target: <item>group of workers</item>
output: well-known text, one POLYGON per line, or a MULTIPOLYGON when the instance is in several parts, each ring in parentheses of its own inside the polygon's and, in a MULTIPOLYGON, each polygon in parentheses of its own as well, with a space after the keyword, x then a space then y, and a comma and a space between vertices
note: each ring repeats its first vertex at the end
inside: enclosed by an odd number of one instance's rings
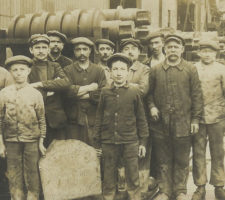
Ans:
POLYGON ((225 119, 225 66, 216 60, 219 47, 217 41, 209 39, 200 41, 198 53, 200 61, 194 64, 184 60, 182 56, 185 50, 184 38, 175 33, 164 36, 161 32, 150 33, 143 43, 134 38, 126 38, 119 41, 119 53, 117 49, 115 43, 107 39, 99 39, 94 42, 84 37, 77 37, 70 41, 73 47, 74 59, 69 59, 61 53, 68 38, 62 33, 54 30, 43 34, 33 34, 29 40, 29 49, 32 59, 23 55, 19 55, 8 58, 5 63, 5 68, 0 67, 0 156, 6 159, 10 194, 13 200, 38 200, 40 195, 40 178, 38 166, 40 155, 45 156, 47 148, 53 140, 76 139, 94 147, 98 156, 102 159, 101 165, 102 171, 102 194, 100 198, 107 200, 113 200, 121 189, 126 191, 130 200, 141 200, 142 194, 148 191, 149 187, 148 183, 149 177, 153 176, 159 186, 159 191, 154 200, 187 200, 187 184, 190 168, 189 160, 192 147, 193 152, 193 179, 197 188, 193 195, 191 200, 204 200, 206 196, 206 146, 208 140, 211 154, 211 175, 210 182, 215 188, 215 195, 218 200, 225 200, 224 179, 224 150, 223 143, 225 119), (148 58, 142 62, 139 58, 143 50, 147 47, 149 53, 148 58), (94 64, 91 60, 91 54, 98 54, 99 62, 94 64), (123 182, 119 177, 125 177, 123 182))

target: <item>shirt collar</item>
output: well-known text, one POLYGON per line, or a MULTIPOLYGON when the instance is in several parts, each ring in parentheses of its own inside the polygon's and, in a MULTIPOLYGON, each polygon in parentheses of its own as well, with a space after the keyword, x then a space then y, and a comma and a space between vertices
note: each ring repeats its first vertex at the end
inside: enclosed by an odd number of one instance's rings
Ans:
MULTIPOLYGON (((125 85, 124 85, 119 88, 129 88, 129 85, 128 80, 125 85)), ((114 85, 114 81, 113 81, 110 86, 111 89, 116 89, 116 86, 114 85)))
POLYGON ((87 69, 83 70, 85 69, 81 68, 78 62, 75 62, 75 66, 78 72, 80 72, 85 71, 89 73, 91 70, 91 65, 90 67, 91 64, 89 60, 89 65, 87 69))
MULTIPOLYGON (((170 68, 171 67, 173 66, 171 66, 168 64, 166 58, 163 64, 164 71, 165 70, 166 70, 170 68)), ((182 71, 183 69, 183 59, 181 59, 181 61, 178 65, 174 66, 175 67, 182 71)))

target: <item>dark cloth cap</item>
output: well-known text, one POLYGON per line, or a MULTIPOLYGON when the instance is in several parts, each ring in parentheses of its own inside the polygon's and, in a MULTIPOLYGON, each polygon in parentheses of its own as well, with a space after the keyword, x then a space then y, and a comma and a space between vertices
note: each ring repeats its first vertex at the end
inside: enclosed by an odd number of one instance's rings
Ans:
POLYGON ((178 43, 183 45, 184 47, 185 44, 184 39, 180 36, 177 34, 168 34, 165 38, 165 44, 172 40, 178 42, 178 43))
POLYGON ((162 32, 158 31, 156 32, 148 33, 150 34, 146 37, 146 41, 150 41, 151 39, 159 37, 164 38, 164 34, 162 32))
POLYGON ((122 53, 116 53, 114 54, 108 58, 107 62, 107 66, 110 68, 112 67, 112 63, 115 61, 118 61, 119 60, 124 62, 127 63, 127 64, 129 68, 132 64, 132 60, 126 55, 122 53))
POLYGON ((95 43, 97 47, 99 44, 106 44, 110 46, 114 49, 115 48, 115 44, 111 41, 107 39, 98 39, 98 41, 97 39, 95 43))
POLYGON ((68 42, 67 41, 67 39, 66 35, 60 32, 55 30, 50 30, 52 31, 48 31, 47 34, 49 36, 55 36, 59 37, 62 41, 64 43, 68 42))
POLYGON ((120 43, 120 50, 121 50, 128 44, 134 44, 132 45, 137 46, 141 51, 143 49, 143 45, 142 47, 140 40, 132 38, 125 38, 127 39, 122 39, 120 43))
POLYGON ((72 39, 71 42, 74 46, 78 44, 85 44, 89 46, 90 47, 94 47, 94 43, 89 39, 85 37, 79 37, 72 39))
POLYGON ((219 50, 219 46, 218 42, 214 41, 209 39, 210 40, 201 40, 199 43, 200 50, 201 49, 206 48, 210 48, 216 51, 219 50))
POLYGON ((16 55, 18 56, 14 56, 9 58, 5 61, 5 65, 8 70, 10 66, 14 64, 25 64, 29 66, 27 67, 31 67, 33 63, 32 59, 31 59, 28 57, 21 55, 16 55))
POLYGON ((49 44, 50 42, 50 41, 47 35, 45 34, 33 34, 30 38, 28 42, 29 42, 30 46, 32 46, 40 42, 43 42, 49 44))

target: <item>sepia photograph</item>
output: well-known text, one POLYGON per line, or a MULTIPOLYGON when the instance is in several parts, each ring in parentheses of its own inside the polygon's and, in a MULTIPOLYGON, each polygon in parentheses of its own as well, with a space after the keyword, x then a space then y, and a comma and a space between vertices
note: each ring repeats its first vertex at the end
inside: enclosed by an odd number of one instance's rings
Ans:
POLYGON ((225 200, 225 164, 224 160, 225 148, 225 0, 0 0, 0 200, 225 200))

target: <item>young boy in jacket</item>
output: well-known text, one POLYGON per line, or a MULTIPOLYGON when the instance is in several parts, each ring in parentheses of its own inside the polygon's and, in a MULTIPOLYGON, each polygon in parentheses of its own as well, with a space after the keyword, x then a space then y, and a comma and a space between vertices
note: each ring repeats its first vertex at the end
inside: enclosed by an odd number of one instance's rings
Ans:
POLYGON ((43 141, 45 137, 46 132, 45 115, 43 99, 41 93, 27 83, 27 78, 30 72, 30 68, 32 64, 32 60, 30 58, 23 56, 15 56, 6 60, 6 66, 13 78, 15 83, 1 90, 0 95, 0 157, 6 157, 7 161, 7 172, 9 181, 10 193, 12 199, 22 200, 26 199, 39 200, 40 182, 38 169, 39 151, 44 155, 45 153, 45 149, 43 145, 43 141), (26 194, 24 188, 26 188, 26 194))
POLYGON ((131 59, 122 53, 118 53, 113 55, 108 59, 107 63, 111 71, 111 76, 113 80, 111 86, 103 88, 101 94, 96 116, 95 133, 96 147, 99 148, 101 144, 104 165, 103 196, 104 200, 113 200, 115 196, 117 180, 117 173, 119 158, 121 156, 123 157, 125 164, 125 172, 128 189, 128 193, 130 200, 140 200, 139 183, 138 157, 144 157, 146 153, 146 140, 148 136, 148 129, 143 106, 139 91, 137 87, 129 85, 127 82, 129 68, 132 64, 131 59))

